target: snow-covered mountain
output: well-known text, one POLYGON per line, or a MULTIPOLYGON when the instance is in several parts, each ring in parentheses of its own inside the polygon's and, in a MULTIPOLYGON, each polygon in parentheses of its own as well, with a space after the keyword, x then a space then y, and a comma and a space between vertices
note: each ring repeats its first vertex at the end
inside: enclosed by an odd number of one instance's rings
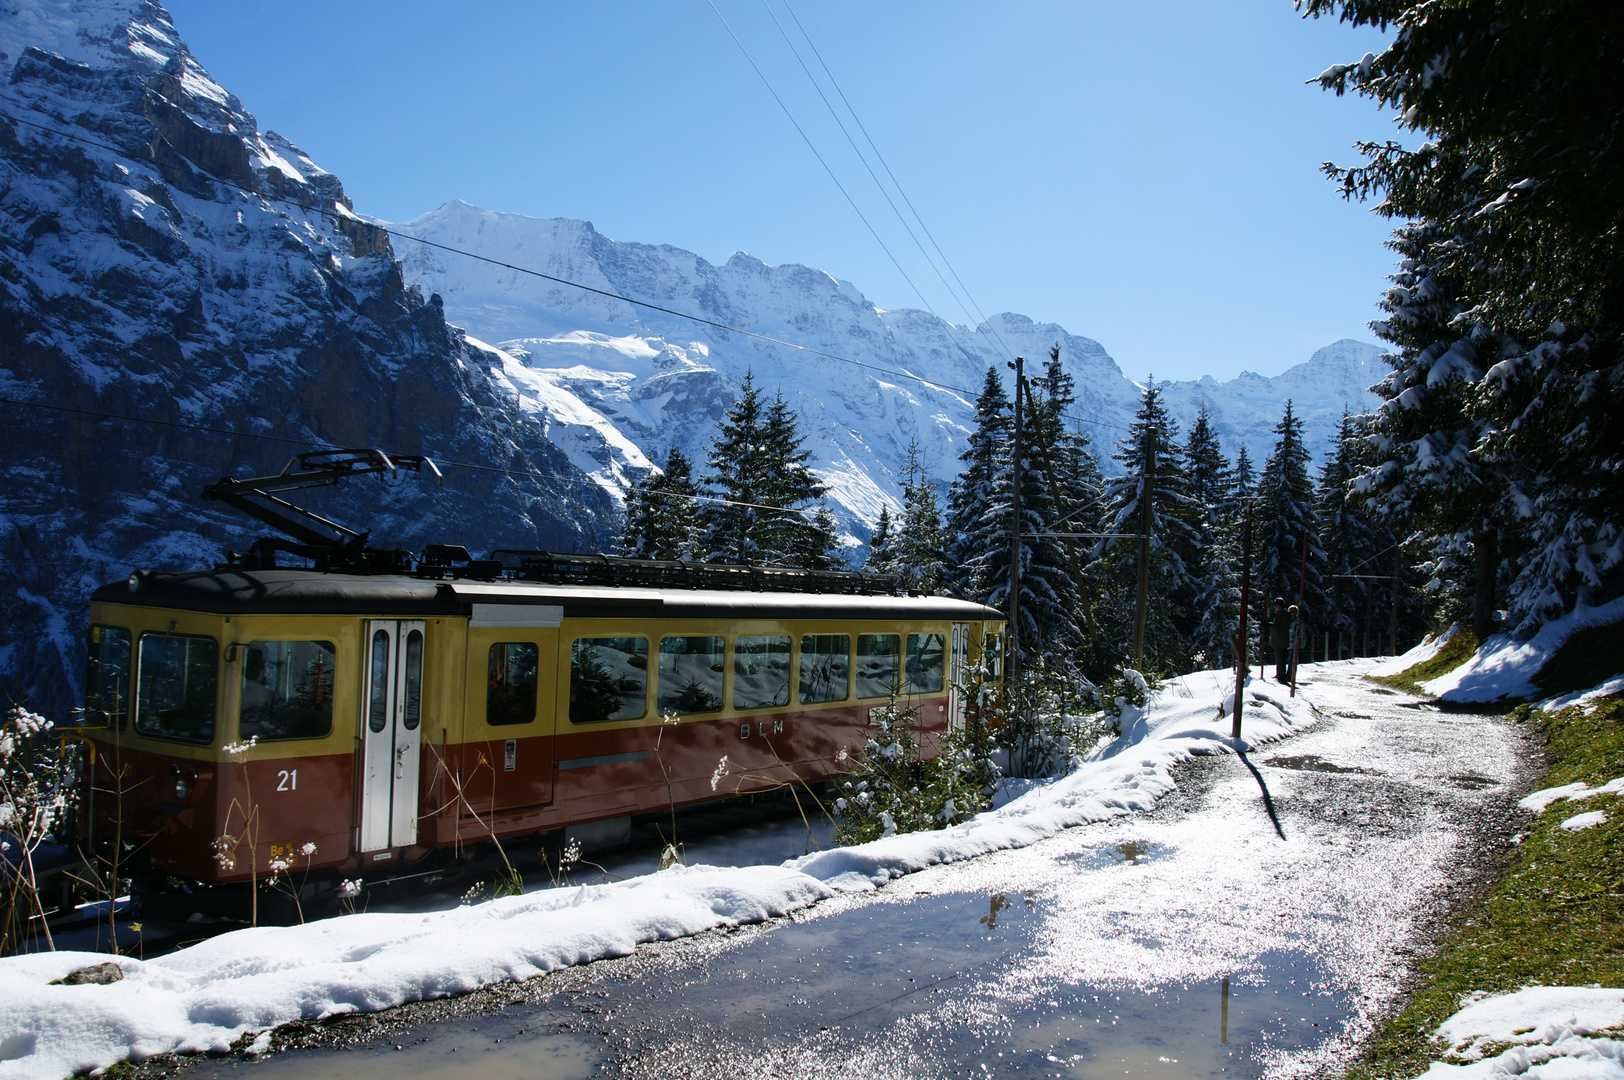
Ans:
MULTIPOLYGON (((1024 354, 1036 370, 1056 342, 1078 386, 1074 410, 1111 472, 1109 451, 1126 432, 1142 392, 1098 342, 1018 314, 1004 313, 975 328, 957 326, 922 311, 877 309, 855 286, 803 265, 769 266, 741 252, 719 266, 675 247, 613 241, 578 219, 530 219, 453 201, 418 219, 387 226, 404 237, 397 244, 408 281, 443 298, 448 319, 501 351, 501 375, 576 465, 616 493, 674 446, 702 464, 718 420, 748 371, 769 391, 781 391, 803 418, 815 469, 829 486, 838 516, 856 536, 865 537, 883 505, 898 506, 898 476, 909 440, 917 437, 932 475, 942 484, 955 475, 973 417, 973 400, 990 365, 1006 373, 1009 358, 1024 354), (802 351, 565 285, 558 278, 819 350, 802 351), (414 244, 404 236, 420 237, 443 247, 414 244)), ((1273 429, 1289 396, 1307 422, 1308 444, 1317 451, 1327 443, 1345 407, 1359 413, 1376 400, 1365 391, 1384 371, 1375 345, 1343 339, 1274 379, 1247 373, 1223 384, 1210 378, 1163 384, 1171 412, 1187 425, 1205 403, 1231 456, 1244 444, 1259 465, 1274 445, 1273 429)))
POLYGON ((612 500, 579 473, 515 404, 498 357, 470 342, 404 280, 386 236, 353 215, 341 184, 280 135, 259 131, 253 117, 194 60, 160 5, 142 0, 0 0, 0 292, 0 397, 27 404, 0 403, 0 690, 63 716, 76 695, 88 590, 137 568, 170 569, 212 564, 225 546, 242 548, 263 530, 243 517, 198 503, 199 489, 224 474, 275 473, 295 452, 322 446, 370 446, 513 470, 517 475, 447 467, 445 486, 359 484, 315 505, 371 531, 380 545, 419 550, 425 542, 591 549, 608 537, 617 514, 612 500))

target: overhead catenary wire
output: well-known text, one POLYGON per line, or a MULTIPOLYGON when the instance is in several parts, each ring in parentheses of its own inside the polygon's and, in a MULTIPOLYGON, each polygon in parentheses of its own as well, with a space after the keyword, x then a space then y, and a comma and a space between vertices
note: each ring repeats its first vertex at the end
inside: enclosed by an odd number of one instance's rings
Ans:
POLYGON ((882 167, 923 232, 956 282, 981 324, 986 325, 991 336, 1009 359, 1013 359, 1013 352, 1003 340, 996 327, 987 317, 950 261, 907 194, 833 74, 789 0, 782 0, 785 8, 793 19, 816 59, 882 167))
MULTIPOLYGON (((872 167, 807 64, 768 0, 762 0, 763 5, 806 76, 838 127, 909 237, 953 299, 957 303, 967 319, 973 320, 969 305, 958 294, 937 265, 935 260, 916 236, 913 229, 872 167)), ((1013 354, 1004 346, 1007 359, 1014 359, 1013 354)), ((833 79, 825 65, 823 69, 833 83, 833 79)), ((959 346, 961 352, 968 356, 968 351, 959 346)), ((944 320, 950 326, 955 325, 949 320, 944 320)), ((801 27, 803 37, 806 31, 801 27)), ((1003 346, 1001 338, 998 345, 1003 346)), ((811 45, 809 36, 806 41, 811 45)), ((848 110, 851 106, 846 102, 848 110)))
POLYGON ((713 0, 706 0, 709 5, 769 92, 852 209, 890 260, 899 273, 933 316, 944 322, 951 322, 942 318, 934 309, 845 187, 794 115, 713 0))

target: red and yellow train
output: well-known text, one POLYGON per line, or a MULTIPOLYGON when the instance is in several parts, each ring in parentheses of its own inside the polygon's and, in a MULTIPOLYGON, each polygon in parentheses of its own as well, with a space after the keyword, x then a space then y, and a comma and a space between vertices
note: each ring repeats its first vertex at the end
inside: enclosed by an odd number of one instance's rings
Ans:
POLYGON ((86 733, 95 743, 93 829, 104 840, 117 830, 157 879, 214 885, 249 881, 289 862, 328 880, 403 876, 467 844, 597 824, 608 831, 630 817, 793 783, 815 784, 848 770, 841 751, 862 746, 870 708, 899 700, 917 709, 922 733, 945 731, 959 708, 955 692, 971 659, 996 653, 1004 615, 986 606, 951 599, 784 591, 569 584, 517 579, 476 563, 479 574, 352 574, 311 569, 223 567, 197 572, 140 575, 95 591, 90 612, 86 733))

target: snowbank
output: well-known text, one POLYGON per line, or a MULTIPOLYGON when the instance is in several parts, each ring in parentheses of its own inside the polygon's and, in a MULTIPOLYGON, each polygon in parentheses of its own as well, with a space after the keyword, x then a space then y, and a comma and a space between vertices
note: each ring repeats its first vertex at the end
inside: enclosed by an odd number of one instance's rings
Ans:
POLYGON ((162 1052, 224 1051, 246 1033, 261 1033, 289 1021, 388 1008, 412 1001, 464 993, 493 983, 526 979, 546 971, 631 952, 640 944, 781 916, 842 891, 865 890, 927 866, 1032 843, 1068 827, 1147 809, 1174 787, 1171 766, 1194 754, 1242 750, 1283 736, 1313 720, 1308 699, 1257 679, 1248 684, 1243 741, 1229 739, 1232 692, 1220 718, 1217 703, 1225 697, 1223 673, 1207 672, 1170 681, 1143 710, 1129 709, 1121 736, 1064 777, 1035 786, 1007 804, 947 830, 896 836, 860 846, 817 853, 781 865, 738 868, 682 867, 610 884, 551 890, 427 914, 357 914, 300 926, 238 930, 151 961, 115 958, 125 978, 109 985, 49 985, 74 970, 106 962, 109 956, 80 952, 29 955, 0 960, 0 1080, 48 1080, 162 1052))
POLYGON ((1591 788, 1587 783, 1580 781, 1564 785, 1538 790, 1519 800, 1519 806, 1534 813, 1542 813, 1551 803, 1561 800, 1577 801, 1603 794, 1624 794, 1624 776, 1609 781, 1599 787, 1591 788))
POLYGON ((1533 698, 1540 695, 1534 681, 1542 668, 1572 634, 1580 630, 1624 621, 1624 596, 1598 607, 1579 606, 1571 614, 1547 624, 1531 640, 1518 641, 1505 634, 1491 636, 1466 663, 1439 677, 1422 684, 1427 692, 1444 700, 1460 702, 1487 702, 1510 698, 1533 698))
POLYGON ((1451 624, 1442 634, 1428 637, 1404 654, 1383 660, 1372 666, 1366 674, 1374 676, 1388 676, 1400 674, 1419 664, 1435 658, 1457 633, 1459 629, 1459 624, 1451 624))
POLYGON ((1450 1045, 1449 1057, 1466 1061, 1462 1064, 1435 1062, 1423 1076, 1429 1080, 1485 1080, 1489 1078, 1534 1075, 1567 1080, 1615 1080, 1624 1075, 1624 1042, 1593 1036, 1596 1032, 1624 1027, 1624 989, 1585 987, 1531 987, 1509 994, 1485 997, 1469 1003, 1441 1025, 1436 1034, 1450 1045), (1494 1044, 1517 1044, 1492 1057, 1483 1056, 1494 1044))

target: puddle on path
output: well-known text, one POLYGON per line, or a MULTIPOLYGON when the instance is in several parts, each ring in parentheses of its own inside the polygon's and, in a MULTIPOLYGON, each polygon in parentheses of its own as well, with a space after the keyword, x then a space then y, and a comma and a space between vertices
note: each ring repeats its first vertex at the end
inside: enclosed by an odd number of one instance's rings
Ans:
MULTIPOLYGON (((294 1052, 255 1063, 226 1063, 197 1070, 195 1076, 251 1067, 257 1080, 283 1073, 305 1080, 439 1080, 476 1074, 483 1080, 573 1080, 578 1077, 627 1075, 736 1076, 741 1063, 774 1060, 785 1076, 814 1071, 791 1063, 815 1061, 823 1070, 840 1061, 900 1055, 894 1063, 907 1075, 986 1075, 1083 1078, 1114 1076, 1182 1078, 1261 1075, 1258 1053, 1316 1046, 1339 1028, 1345 1015, 1334 997, 1312 988, 1320 980, 1311 959, 1298 953, 1262 956, 1260 970, 1222 981, 1122 990, 1058 983, 1036 994, 1008 994, 1005 979, 1032 961, 1045 920, 1043 897, 1011 890, 998 893, 921 894, 776 927, 696 966, 647 964, 608 973, 583 994, 560 994, 547 1003, 508 1006, 498 1014, 423 1027, 407 1042, 355 1049, 294 1052)), ((1098 852, 1116 862, 1153 857, 1153 845, 1125 844, 1098 852)))
POLYGON ((1471 772, 1457 774, 1450 774, 1447 779, 1458 786, 1474 790, 1497 786, 1500 782, 1492 778, 1471 772))
POLYGON ((309 1050, 273 1055, 263 1059, 232 1062, 222 1068, 189 1070, 186 1077, 217 1075, 228 1070, 251 1069, 252 1080, 271 1080, 282 1077, 300 1080, 400 1080, 407 1074, 414 1080, 448 1080, 470 1076, 485 1080, 583 1080, 600 1075, 611 1055, 602 1036, 561 1033, 555 1028, 538 1034, 535 1025, 511 1024, 489 1017, 479 1024, 455 1024, 455 1030, 426 1029, 411 1041, 398 1045, 381 1043, 358 1048, 309 1050))
POLYGON ((1315 755, 1302 755, 1274 757, 1260 762, 1266 766, 1292 770, 1347 774, 1370 774, 1371 770, 1356 767, 1339 765, 1315 755))
POLYGON ((1106 869, 1113 866, 1126 865, 1138 866, 1146 862, 1166 856, 1172 850, 1166 845, 1146 841, 1128 840, 1112 844, 1103 844, 1060 856, 1061 861, 1079 864, 1086 869, 1106 869))

